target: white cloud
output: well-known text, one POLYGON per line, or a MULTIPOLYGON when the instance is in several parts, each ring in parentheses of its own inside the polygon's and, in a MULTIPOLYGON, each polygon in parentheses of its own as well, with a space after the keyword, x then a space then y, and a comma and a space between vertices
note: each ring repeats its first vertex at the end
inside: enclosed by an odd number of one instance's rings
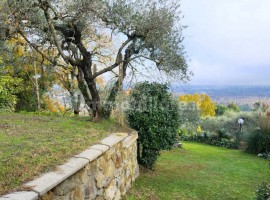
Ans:
POLYGON ((185 16, 184 21, 189 27, 185 32, 186 37, 185 44, 189 56, 194 60, 192 65, 199 62, 202 68, 194 70, 195 78, 202 73, 215 74, 217 82, 225 82, 232 81, 236 84, 244 81, 245 77, 237 79, 239 73, 246 76, 246 80, 250 81, 253 76, 253 81, 266 82, 261 80, 259 76, 254 76, 254 72, 259 65, 262 71, 269 72, 268 67, 270 63, 270 1, 268 0, 216 0, 182 0, 182 9, 185 16))

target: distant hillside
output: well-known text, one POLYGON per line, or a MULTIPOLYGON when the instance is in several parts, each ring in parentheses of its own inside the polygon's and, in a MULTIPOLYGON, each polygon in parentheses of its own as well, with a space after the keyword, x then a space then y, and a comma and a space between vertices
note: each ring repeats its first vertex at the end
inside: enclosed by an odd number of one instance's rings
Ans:
POLYGON ((239 104, 252 104, 258 101, 270 103, 270 86, 194 86, 179 84, 172 84, 171 87, 171 92, 176 95, 185 94, 201 93, 205 93, 209 95, 212 99, 218 103, 222 103, 235 102, 239 104))

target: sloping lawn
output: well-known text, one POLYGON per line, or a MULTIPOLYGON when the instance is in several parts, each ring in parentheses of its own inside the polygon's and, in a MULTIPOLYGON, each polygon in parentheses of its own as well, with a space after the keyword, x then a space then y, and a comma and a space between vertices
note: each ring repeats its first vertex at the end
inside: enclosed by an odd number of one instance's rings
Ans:
POLYGON ((155 171, 141 170, 141 174, 128 194, 126 199, 131 200, 143 199, 147 200, 152 199, 154 200, 159 199, 170 200, 175 199, 188 200, 192 199, 205 200, 248 200, 254 199, 257 186, 264 182, 270 183, 270 173, 269 162, 255 156, 240 151, 225 149, 225 148, 209 146, 210 145, 188 142, 184 142, 184 149, 175 149, 163 152, 158 161, 155 171))
POLYGON ((24 182, 30 180, 41 173, 51 170, 57 165, 63 163, 70 157, 82 151, 89 146, 93 144, 107 135, 114 132, 119 132, 124 130, 111 121, 103 121, 100 123, 95 123, 89 122, 88 118, 76 117, 36 116, 38 115, 7 113, 0 113, 0 195, 13 190, 20 189, 20 185, 24 182))

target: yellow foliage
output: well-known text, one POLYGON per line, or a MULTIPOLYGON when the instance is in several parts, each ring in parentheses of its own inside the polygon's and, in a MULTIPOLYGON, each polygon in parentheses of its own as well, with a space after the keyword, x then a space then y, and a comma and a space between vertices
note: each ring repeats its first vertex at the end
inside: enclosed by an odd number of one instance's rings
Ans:
POLYGON ((13 38, 9 39, 7 43, 9 44, 7 45, 14 46, 15 46, 14 51, 15 54, 20 57, 21 56, 25 53, 25 48, 26 42, 23 37, 19 36, 17 38, 13 38))
POLYGON ((197 128, 197 132, 200 133, 202 132, 201 126, 198 126, 197 128))
POLYGON ((211 99, 209 95, 205 94, 200 94, 194 93, 196 94, 188 94, 180 95, 179 98, 180 101, 188 102, 192 102, 195 103, 198 108, 200 108, 201 112, 201 114, 203 117, 210 116, 215 116, 215 104, 211 99))
POLYGON ((65 107, 58 102, 59 101, 54 101, 52 100, 48 97, 47 97, 44 99, 47 111, 49 111, 55 113, 65 113, 66 111, 65 107))
POLYGON ((23 55, 24 53, 24 48, 21 46, 17 46, 16 51, 16 52, 19 57, 23 55))
POLYGON ((100 87, 104 88, 106 83, 104 78, 101 76, 100 76, 96 78, 96 82, 100 87))

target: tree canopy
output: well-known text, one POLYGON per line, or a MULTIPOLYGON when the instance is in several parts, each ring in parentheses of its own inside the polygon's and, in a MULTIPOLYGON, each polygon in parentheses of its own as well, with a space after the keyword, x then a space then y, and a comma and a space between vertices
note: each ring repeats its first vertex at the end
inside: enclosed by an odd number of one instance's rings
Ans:
MULTIPOLYGON (((0 3, 1 14, 0 19, 1 24, 0 31, 0 37, 3 39, 21 36, 30 47, 40 54, 43 60, 50 62, 52 66, 56 66, 66 68, 71 65, 75 68, 74 72, 79 84, 78 85, 88 106, 92 109, 94 118, 99 118, 101 114, 101 101, 96 82, 96 78, 105 73, 110 72, 119 77, 118 71, 119 65, 123 65, 123 77, 125 77, 128 69, 138 68, 138 63, 141 67, 147 60, 154 63, 157 69, 171 76, 176 76, 182 80, 188 79, 189 75, 188 67, 186 61, 184 48, 182 44, 183 38, 182 31, 184 27, 181 23, 180 5, 178 1, 167 1, 153 0, 149 1, 135 0, 60 0, 35 0, 31 1, 25 0, 5 0, 0 3), (107 41, 113 43, 114 48, 109 48, 100 41, 103 36, 107 34, 107 41)), ((108 99, 113 102, 118 89, 117 80, 108 99)))
POLYGON ((191 102, 195 103, 200 110, 201 114, 201 116, 207 117, 208 116, 215 116, 215 104, 211 99, 209 95, 205 94, 198 94, 194 93, 196 94, 189 94, 181 95, 179 96, 179 100, 185 102, 191 102))

